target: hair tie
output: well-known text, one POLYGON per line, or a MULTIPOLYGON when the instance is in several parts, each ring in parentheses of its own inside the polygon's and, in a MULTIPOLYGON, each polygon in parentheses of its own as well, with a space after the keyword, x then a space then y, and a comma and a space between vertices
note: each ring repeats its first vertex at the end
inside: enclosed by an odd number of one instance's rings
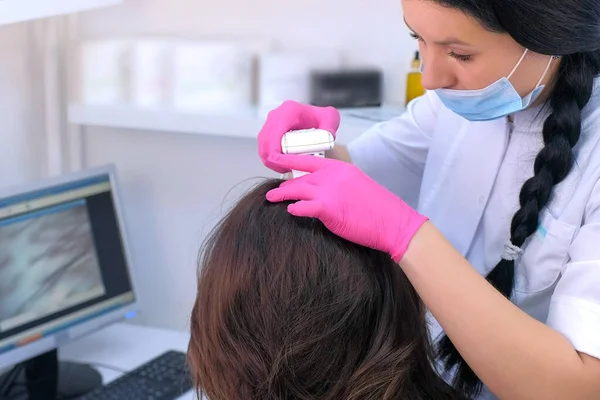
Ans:
POLYGON ((504 249, 502 255, 502 259, 510 261, 514 261, 520 258, 524 251, 520 247, 513 245, 510 239, 506 241, 504 245, 504 249))

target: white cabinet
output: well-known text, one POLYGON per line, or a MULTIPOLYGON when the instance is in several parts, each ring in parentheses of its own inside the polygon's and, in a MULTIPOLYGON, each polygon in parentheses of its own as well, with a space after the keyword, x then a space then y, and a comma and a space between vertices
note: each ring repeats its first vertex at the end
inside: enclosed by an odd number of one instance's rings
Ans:
POLYGON ((48 17, 95 9, 108 6, 120 4, 124 0, 0 0, 0 25, 2 25, 48 17))

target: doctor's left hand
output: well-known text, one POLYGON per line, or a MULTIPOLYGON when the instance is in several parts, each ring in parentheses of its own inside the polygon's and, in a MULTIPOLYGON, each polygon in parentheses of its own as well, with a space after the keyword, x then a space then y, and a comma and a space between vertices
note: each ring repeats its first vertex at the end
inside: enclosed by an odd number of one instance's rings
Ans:
POLYGON ((274 154, 269 157, 270 162, 286 170, 296 170, 310 173, 306 175, 286 181, 277 188, 267 192, 267 200, 272 202, 289 201, 297 201, 289 206, 287 211, 296 216, 318 218, 330 231, 351 242, 388 253, 397 262, 401 259, 414 235, 427 219, 409 206, 401 199, 377 183, 352 164, 337 160, 303 155, 290 155, 274 154))

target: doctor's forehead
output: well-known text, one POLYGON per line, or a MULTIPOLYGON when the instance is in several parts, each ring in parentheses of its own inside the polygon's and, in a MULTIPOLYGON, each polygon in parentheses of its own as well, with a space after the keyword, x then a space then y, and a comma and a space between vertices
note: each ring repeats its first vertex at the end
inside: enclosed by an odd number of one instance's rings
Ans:
POLYGON ((405 22, 409 29, 418 35, 428 43, 434 43, 440 45, 455 45, 465 47, 476 47, 484 44, 497 37, 498 34, 491 32, 483 27, 475 18, 458 9, 445 6, 438 3, 432 0, 401 0, 402 8, 405 22))

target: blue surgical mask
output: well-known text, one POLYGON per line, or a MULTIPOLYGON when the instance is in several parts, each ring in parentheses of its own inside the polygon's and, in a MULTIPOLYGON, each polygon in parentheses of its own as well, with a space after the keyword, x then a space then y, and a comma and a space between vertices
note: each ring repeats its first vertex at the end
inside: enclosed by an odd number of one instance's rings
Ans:
MULTIPOLYGON (((485 88, 476 90, 455 90, 442 88, 434 90, 444 105, 449 109, 468 120, 473 121, 485 121, 497 119, 523 110, 530 106, 538 97, 542 92, 545 86, 541 84, 548 71, 554 57, 551 56, 546 67, 534 90, 525 96, 521 97, 509 80, 521 63, 525 56, 528 50, 526 48, 521 57, 510 73, 485 88)), ((420 70, 423 71, 423 63, 420 70)))

